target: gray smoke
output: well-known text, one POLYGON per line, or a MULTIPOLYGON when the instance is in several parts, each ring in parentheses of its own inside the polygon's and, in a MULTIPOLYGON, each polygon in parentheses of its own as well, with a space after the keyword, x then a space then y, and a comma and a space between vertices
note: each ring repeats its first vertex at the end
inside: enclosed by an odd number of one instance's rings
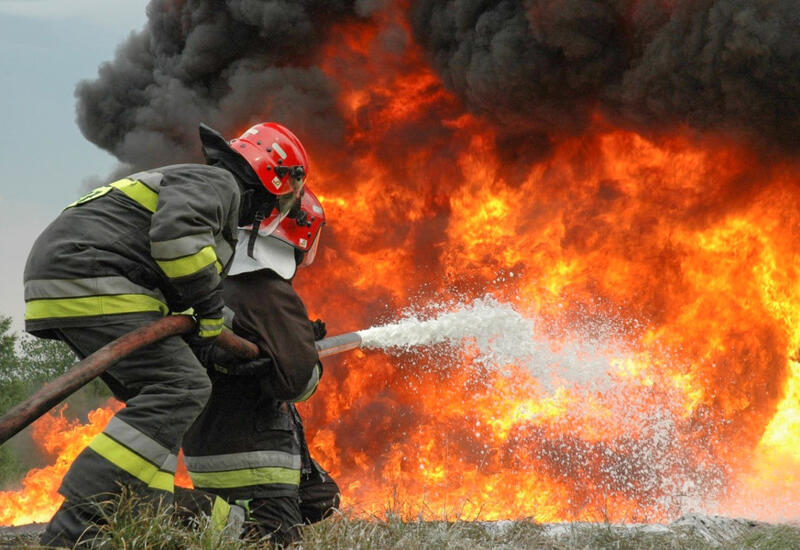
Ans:
POLYGON ((86 138, 112 153, 121 161, 138 168, 183 161, 200 159, 197 124, 204 122, 229 135, 259 121, 274 120, 285 124, 301 135, 324 142, 340 141, 344 126, 335 109, 336 88, 314 64, 315 44, 324 43, 326 30, 332 21, 352 15, 354 9, 350 1, 227 0, 223 3, 203 0, 152 0, 147 8, 148 22, 143 30, 133 34, 118 48, 114 61, 101 65, 97 80, 81 82, 76 89, 78 123, 86 138))
POLYGON ((425 46, 446 84, 463 97, 473 109, 496 121, 509 135, 577 133, 585 128, 593 112, 599 112, 619 123, 645 131, 662 131, 682 124, 701 131, 722 132, 790 149, 797 148, 800 123, 800 13, 794 0, 680 0, 670 3, 659 0, 419 0, 411 12, 416 39, 425 46))
MULTIPOLYGON (((459 0, 415 0, 408 15, 414 35, 447 87, 455 91, 467 107, 498 128, 499 150, 530 161, 547 152, 548 142, 559 136, 583 133, 597 112, 618 124, 644 132, 668 131, 679 126, 741 138, 788 150, 797 149, 800 131, 800 12, 792 0, 459 0)), ((312 145, 333 147, 344 140, 345 124, 336 107, 337 86, 318 68, 320 47, 337 36, 327 36, 332 23, 353 18, 369 18, 395 7, 390 0, 224 0, 152 0, 148 7, 148 24, 121 44, 113 61, 102 65, 97 79, 78 84, 78 122, 86 138, 137 168, 200 158, 196 129, 201 120, 229 136, 258 121, 271 119, 288 125, 312 145)), ((425 128, 414 135, 440 135, 443 131, 435 112, 426 114, 425 128)), ((398 139, 397 131, 377 138, 388 140, 398 139)))

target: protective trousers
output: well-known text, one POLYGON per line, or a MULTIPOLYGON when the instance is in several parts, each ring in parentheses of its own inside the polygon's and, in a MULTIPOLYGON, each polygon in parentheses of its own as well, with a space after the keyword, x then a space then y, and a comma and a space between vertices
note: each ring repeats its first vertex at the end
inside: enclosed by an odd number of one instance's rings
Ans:
POLYGON ((299 417, 291 404, 261 398, 258 384, 249 378, 219 377, 215 380, 212 396, 206 408, 183 438, 186 464, 195 487, 222 497, 248 508, 248 531, 257 538, 269 536, 274 543, 286 545, 298 538, 297 525, 319 521, 339 503, 339 487, 308 455, 302 429, 295 419, 299 417))
MULTIPOLYGON (((126 403, 126 407, 117 412, 103 431, 78 455, 62 481, 59 491, 66 499, 49 524, 42 538, 44 544, 72 545, 79 539, 94 536, 91 523, 98 520, 98 501, 106 501, 121 493, 122 487, 129 487, 137 496, 172 503, 177 455, 184 433, 202 410, 210 394, 211 385, 206 372, 182 338, 174 336, 135 352, 111 367, 102 377, 116 398, 126 403)), ((141 326, 144 321, 129 320, 104 326, 58 329, 57 335, 81 357, 85 357, 111 341, 141 326)))

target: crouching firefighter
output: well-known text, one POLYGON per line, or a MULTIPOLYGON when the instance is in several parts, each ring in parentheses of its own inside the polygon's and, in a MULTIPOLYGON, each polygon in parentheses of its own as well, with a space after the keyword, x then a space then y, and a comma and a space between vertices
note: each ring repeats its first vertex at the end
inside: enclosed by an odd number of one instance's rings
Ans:
POLYGON ((200 125, 200 139, 207 164, 179 164, 143 171, 96 189, 67 207, 38 237, 29 255, 24 273, 27 331, 40 337, 64 340, 81 359, 123 335, 167 314, 193 309, 197 329, 185 338, 174 336, 130 354, 101 376, 116 398, 127 403, 78 456, 63 479, 59 492, 66 498, 41 537, 44 544, 72 547, 79 539, 89 540, 97 533, 98 502, 112 500, 125 486, 147 501, 172 502, 176 456, 184 433, 202 410, 212 390, 205 368, 186 341, 190 341, 203 357, 210 350, 223 325, 222 281, 231 265, 239 226, 249 223, 274 207, 288 211, 300 197, 307 162, 302 146, 291 132, 275 124, 258 124, 230 143, 209 127, 200 125))
POLYGON ((251 535, 266 536, 278 544, 287 544, 298 538, 298 525, 320 520, 339 503, 339 487, 309 455, 300 417, 293 403, 308 399, 316 389, 322 370, 314 343, 325 336, 324 322, 308 320, 307 310, 291 284, 298 266, 310 265, 316 255, 321 229, 325 222, 323 209, 314 195, 306 188, 299 207, 272 229, 279 213, 274 213, 262 222, 260 231, 250 228, 240 230, 235 260, 223 289, 227 324, 236 334, 257 343, 263 357, 252 362, 236 364, 217 353, 210 371, 213 387, 208 404, 184 437, 183 447, 187 468, 195 488, 215 494, 247 508, 251 535))

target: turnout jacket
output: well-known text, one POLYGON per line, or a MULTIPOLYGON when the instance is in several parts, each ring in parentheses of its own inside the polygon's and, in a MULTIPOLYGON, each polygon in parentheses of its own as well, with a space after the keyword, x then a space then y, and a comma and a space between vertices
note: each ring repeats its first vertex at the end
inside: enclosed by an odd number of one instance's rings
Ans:
POLYGON ((140 172, 97 189, 67 207, 38 237, 29 255, 24 273, 26 310, 25 323, 27 331, 42 337, 54 337, 53 328, 76 326, 96 326, 111 322, 120 315, 153 317, 196 307, 221 290, 220 285, 235 250, 240 197, 239 187, 231 172, 218 167, 195 164, 180 164, 140 172))
POLYGON ((308 398, 314 392, 321 372, 312 329, 305 306, 290 284, 269 269, 229 276, 225 281, 223 294, 226 305, 226 323, 235 333, 256 343, 264 355, 272 359, 272 365, 266 374, 259 376, 232 376, 211 370, 212 394, 204 410, 184 437, 183 445, 186 465, 195 487, 215 493, 230 499, 245 499, 297 495, 301 469, 301 440, 288 401, 300 401, 308 398))

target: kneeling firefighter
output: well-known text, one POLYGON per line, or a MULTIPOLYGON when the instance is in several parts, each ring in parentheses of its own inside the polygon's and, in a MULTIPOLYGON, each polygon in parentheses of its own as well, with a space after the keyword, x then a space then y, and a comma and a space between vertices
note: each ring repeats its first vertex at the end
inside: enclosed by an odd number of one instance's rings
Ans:
POLYGON ((196 332, 185 339, 174 336, 135 352, 113 365, 102 377, 117 399, 127 403, 76 459, 63 479, 59 492, 66 498, 42 536, 43 544, 73 546, 80 538, 89 539, 97 532, 98 502, 119 494, 124 485, 141 497, 171 502, 177 453, 184 433, 204 407, 212 388, 205 369, 187 341, 206 356, 223 326, 222 282, 233 258, 239 226, 261 218, 270 209, 286 213, 299 201, 308 163, 302 145, 288 129, 270 122, 254 126, 230 144, 216 131, 201 124, 200 137, 207 164, 179 164, 142 171, 97 189, 70 205, 37 238, 25 267, 26 330, 36 336, 64 340, 81 359, 125 334, 163 316, 192 308, 196 321, 196 332))
POLYGON ((324 322, 309 320, 306 308, 291 284, 298 266, 310 266, 316 255, 321 229, 325 222, 323 209, 314 195, 305 188, 300 208, 294 210, 272 230, 276 213, 264 220, 260 227, 241 229, 236 257, 223 289, 227 325, 238 335, 257 343, 263 357, 248 363, 234 363, 217 353, 210 375, 213 385, 209 403, 184 437, 183 446, 187 468, 195 488, 212 493, 247 508, 251 527, 258 536, 269 536, 275 543, 286 544, 297 539, 297 525, 321 520, 330 509, 339 506, 339 488, 330 477, 309 455, 300 417, 293 403, 308 399, 316 389, 322 370, 314 343, 325 336, 324 322))

